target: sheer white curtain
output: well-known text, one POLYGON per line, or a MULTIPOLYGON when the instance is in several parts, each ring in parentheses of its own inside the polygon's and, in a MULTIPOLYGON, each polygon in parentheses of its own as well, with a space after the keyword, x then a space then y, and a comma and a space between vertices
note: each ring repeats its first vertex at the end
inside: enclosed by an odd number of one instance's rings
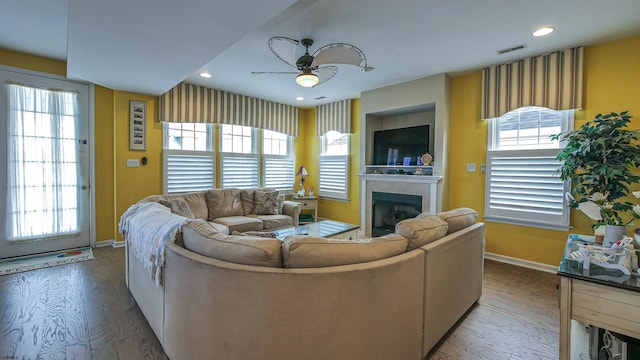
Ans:
POLYGON ((8 237, 11 241, 41 238, 61 237, 79 232, 78 190, 77 181, 78 166, 76 148, 77 93, 36 88, 19 85, 9 84, 9 111, 8 198, 8 237))

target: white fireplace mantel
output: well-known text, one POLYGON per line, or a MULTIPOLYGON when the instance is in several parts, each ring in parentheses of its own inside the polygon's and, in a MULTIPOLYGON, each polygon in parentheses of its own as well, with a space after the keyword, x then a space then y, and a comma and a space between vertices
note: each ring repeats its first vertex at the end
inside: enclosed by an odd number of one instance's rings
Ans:
POLYGON ((413 175, 375 174, 357 174, 363 180, 389 181, 394 182, 401 182, 424 183, 431 183, 436 184, 442 180, 442 176, 413 175))
POLYGON ((438 212, 437 201, 438 183, 442 180, 442 176, 412 175, 367 174, 358 174, 361 180, 361 210, 361 219, 360 224, 364 228, 365 236, 371 236, 372 191, 414 195, 419 195, 423 197, 422 211, 434 214, 438 212))

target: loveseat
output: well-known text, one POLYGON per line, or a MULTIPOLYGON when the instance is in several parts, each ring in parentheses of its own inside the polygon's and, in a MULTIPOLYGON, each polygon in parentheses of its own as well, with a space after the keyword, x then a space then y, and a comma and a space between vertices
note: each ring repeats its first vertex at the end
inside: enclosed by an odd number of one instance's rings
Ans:
POLYGON ((171 209, 173 213, 189 218, 206 220, 220 233, 229 234, 236 232, 258 231, 273 230, 287 227, 298 226, 300 207, 299 203, 291 201, 286 201, 280 196, 277 190, 265 188, 243 189, 225 188, 174 195, 151 195, 141 200, 141 202, 157 202, 171 209))
POLYGON ((171 241, 164 248, 163 280, 159 286, 151 280, 145 262, 132 253, 127 235, 126 275, 128 287, 170 359, 257 359, 266 360, 307 359, 357 360, 388 359, 424 359, 431 349, 480 298, 482 290, 484 239, 484 224, 476 222, 478 214, 471 209, 462 208, 434 215, 424 214, 398 223, 394 234, 372 239, 338 240, 301 236, 294 236, 283 240, 246 234, 228 235, 219 233, 211 223, 195 219, 184 222, 182 234, 183 246, 171 241))

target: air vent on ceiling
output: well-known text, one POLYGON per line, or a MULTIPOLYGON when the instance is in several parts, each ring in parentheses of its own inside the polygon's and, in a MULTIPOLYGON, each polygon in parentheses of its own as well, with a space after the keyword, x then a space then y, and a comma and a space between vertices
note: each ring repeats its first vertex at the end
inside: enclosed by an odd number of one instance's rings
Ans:
POLYGON ((513 47, 500 50, 497 51, 498 54, 503 54, 508 53, 514 51, 520 50, 526 48, 526 46, 525 44, 521 44, 513 47))
POLYGON ((326 96, 319 96, 321 97, 316 97, 315 100, 321 100, 326 98, 326 96))

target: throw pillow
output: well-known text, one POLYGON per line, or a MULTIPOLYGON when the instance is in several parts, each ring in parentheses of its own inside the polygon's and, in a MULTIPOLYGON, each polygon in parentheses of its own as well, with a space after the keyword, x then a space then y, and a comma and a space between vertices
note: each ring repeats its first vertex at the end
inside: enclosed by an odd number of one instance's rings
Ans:
POLYGON ((160 198, 155 201, 162 205, 168 207, 171 211, 173 213, 190 219, 194 219, 194 216, 192 212, 184 199, 180 198, 166 199, 168 198, 160 198))
POLYGON ((278 204, 278 214, 284 214, 284 200, 285 202, 284 196, 278 196, 277 202, 278 204))
POLYGON ((261 191, 255 191, 255 206, 254 213, 260 215, 278 215, 278 191, 267 192, 261 191))

